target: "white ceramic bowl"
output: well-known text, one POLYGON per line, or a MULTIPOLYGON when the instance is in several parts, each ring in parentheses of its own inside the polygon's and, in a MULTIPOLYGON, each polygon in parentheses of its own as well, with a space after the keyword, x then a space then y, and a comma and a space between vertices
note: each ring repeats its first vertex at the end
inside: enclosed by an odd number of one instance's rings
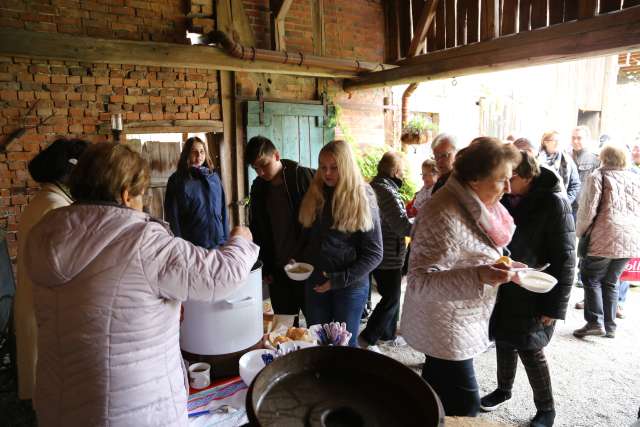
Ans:
POLYGON ((245 384, 249 386, 255 377, 265 366, 262 356, 264 354, 271 354, 275 356, 276 352, 269 349, 256 349, 258 350, 253 350, 246 353, 239 359, 239 374, 245 384))
POLYGON ((531 272, 521 273, 519 281, 521 286, 526 289, 532 292, 539 293, 545 293, 550 291, 557 283, 557 279, 550 275, 546 273, 537 271, 529 271, 531 272))
POLYGON ((311 264, 299 262, 294 263, 285 265, 284 269, 286 273, 289 278, 295 281, 303 281, 309 278, 315 268, 311 264), (298 268, 303 268, 309 271, 302 273, 294 272, 290 271, 298 268))

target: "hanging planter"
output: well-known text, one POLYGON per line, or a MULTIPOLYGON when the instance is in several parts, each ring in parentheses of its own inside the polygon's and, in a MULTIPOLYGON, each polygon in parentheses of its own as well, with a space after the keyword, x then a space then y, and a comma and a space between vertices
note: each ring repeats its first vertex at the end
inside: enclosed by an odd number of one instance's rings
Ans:
POLYGON ((423 117, 415 116, 402 128, 401 141, 402 143, 408 145, 416 145, 428 143, 433 139, 434 132, 437 131, 437 125, 424 119, 423 117))

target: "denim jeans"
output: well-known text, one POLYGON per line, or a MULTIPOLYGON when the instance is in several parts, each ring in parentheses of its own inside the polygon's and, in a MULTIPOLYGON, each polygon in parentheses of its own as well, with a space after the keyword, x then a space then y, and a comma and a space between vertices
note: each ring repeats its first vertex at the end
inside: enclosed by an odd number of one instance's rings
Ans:
POLYGON ((629 282, 625 281, 619 282, 619 286, 618 305, 622 306, 626 300, 627 294, 629 287, 629 282))
POLYGON ((382 298, 378 303, 370 316, 365 329, 361 334, 362 338, 370 344, 375 344, 379 339, 386 340, 393 340, 396 336, 396 332, 399 315, 401 290, 402 271, 400 267, 397 269, 387 269, 383 270, 377 269, 373 271, 373 275, 382 298))
POLYGON ((348 330, 352 335, 349 345, 355 348, 357 340, 362 312, 366 303, 369 291, 369 281, 368 277, 364 277, 361 281, 355 283, 345 288, 337 289, 332 289, 324 293, 318 293, 313 290, 313 286, 309 284, 305 284, 305 304, 307 319, 307 325, 322 324, 334 321, 339 322, 345 322, 348 330))
POLYGON ((480 404, 479 389, 474 370, 473 359, 458 361, 443 360, 426 355, 425 364, 422 371, 422 376, 424 380, 428 382, 438 395, 443 405, 446 416, 468 416, 475 417, 479 410, 480 404))
POLYGON ((589 325, 604 327, 606 331, 615 331, 616 327, 615 318, 618 299, 618 294, 617 283, 629 259, 625 258, 615 259, 589 256, 584 259, 581 267, 581 271, 583 279, 585 300, 584 303, 584 318, 589 325))

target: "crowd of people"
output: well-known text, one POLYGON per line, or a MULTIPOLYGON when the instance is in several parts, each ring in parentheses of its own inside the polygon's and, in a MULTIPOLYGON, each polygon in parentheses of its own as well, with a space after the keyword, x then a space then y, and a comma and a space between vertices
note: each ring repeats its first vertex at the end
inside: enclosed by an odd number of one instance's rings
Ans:
POLYGON ((549 370, 544 353, 558 319, 564 319, 576 269, 576 251, 580 254, 578 281, 584 284, 584 326, 573 332, 577 338, 593 335, 615 338, 619 277, 629 259, 640 256, 640 142, 629 149, 611 144, 604 146, 598 156, 588 150, 589 128, 577 127, 571 134, 572 151, 565 151, 558 132, 544 133, 539 147, 526 137, 507 143, 490 137, 478 137, 462 148, 452 134, 439 134, 432 143, 433 158, 421 163, 423 186, 406 206, 400 194, 405 170, 403 154, 390 150, 379 160, 376 177, 365 182, 349 144, 336 139, 320 149, 317 171, 282 157, 273 142, 261 135, 248 140, 244 159, 257 175, 250 188, 249 227, 229 227, 225 193, 204 141, 191 137, 184 143, 177 169, 168 181, 165 199, 165 222, 142 212, 151 177, 148 163, 126 145, 58 139, 29 164, 30 175, 43 186, 23 215, 20 226, 19 277, 16 312, 21 399, 33 399, 41 426, 71 424, 80 419, 91 425, 116 425, 135 418, 137 425, 187 425, 184 366, 179 349, 180 303, 188 299, 214 301, 224 298, 241 286, 256 261, 261 259, 274 313, 297 316, 296 323, 344 322, 352 337, 348 344, 376 351, 379 341, 407 344, 426 355, 422 376, 438 393, 447 415, 474 416, 481 410, 493 410, 510 399, 519 356, 525 366, 537 410, 531 426, 553 426, 555 411, 549 370), (549 293, 536 294, 523 289, 505 254, 524 266, 550 265, 546 271, 559 282, 549 293), (481 399, 472 361, 495 340, 497 359, 497 389, 481 399), (288 278, 283 268, 294 259, 314 265, 314 271, 302 286, 288 278), (382 298, 360 333, 360 320, 374 282, 382 298), (406 294, 401 301, 401 284, 406 273, 406 294))

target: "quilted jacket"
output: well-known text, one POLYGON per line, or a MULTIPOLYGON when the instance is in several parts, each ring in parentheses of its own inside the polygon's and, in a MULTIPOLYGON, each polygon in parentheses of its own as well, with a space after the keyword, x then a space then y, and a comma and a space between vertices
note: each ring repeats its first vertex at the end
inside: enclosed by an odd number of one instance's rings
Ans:
POLYGON ((399 269, 403 266, 406 249, 405 236, 409 236, 412 226, 403 203, 400 197, 398 185, 390 178, 381 176, 377 176, 369 183, 375 192, 379 210, 383 244, 383 259, 377 269, 399 269))
POLYGON ((502 248, 496 247, 478 224, 481 211, 479 200, 468 187, 462 184, 452 175, 445 184, 419 212, 413 232, 408 275, 401 326, 403 336, 412 347, 430 356, 447 360, 463 360, 471 358, 484 351, 489 346, 488 325, 496 296, 496 290, 480 281, 476 266, 493 263, 502 255, 502 248))
POLYGON ((77 204, 49 212, 28 235, 26 267, 34 284, 39 353, 35 402, 39 426, 187 426, 186 390, 179 341, 180 302, 187 299, 208 300, 223 298, 235 290, 245 280, 257 258, 258 247, 244 238, 234 237, 218 250, 205 250, 171 234, 165 227, 144 213, 114 205, 77 204))
POLYGON ((638 225, 640 216, 640 175, 628 169, 624 170, 601 167, 589 176, 581 196, 577 218, 576 233, 578 237, 582 237, 593 223, 588 251, 588 255, 615 259, 620 258, 634 258, 640 256, 640 229, 638 225))

